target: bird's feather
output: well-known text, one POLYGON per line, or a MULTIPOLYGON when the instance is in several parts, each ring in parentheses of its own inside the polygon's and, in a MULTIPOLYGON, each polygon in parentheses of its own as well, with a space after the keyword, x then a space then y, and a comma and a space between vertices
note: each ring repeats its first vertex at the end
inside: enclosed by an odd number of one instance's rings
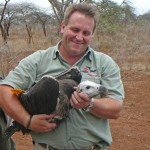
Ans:
MULTIPOLYGON (((70 98, 72 93, 73 93, 74 89, 73 87, 78 85, 78 84, 81 80, 81 74, 78 68, 74 67, 56 77, 55 78, 51 76, 44 76, 42 79, 29 89, 23 92, 24 91, 18 90, 14 90, 13 93, 17 95, 21 103, 27 111, 28 113, 32 115, 39 114, 50 114, 54 113, 55 115, 54 119, 52 120, 56 122, 64 119, 68 116, 68 112, 70 108, 69 103, 70 98)), ((16 121, 13 121, 13 125, 7 128, 5 132, 5 137, 8 138, 16 132, 21 130, 23 134, 29 133, 30 131, 31 130, 27 129, 22 125, 16 121)))

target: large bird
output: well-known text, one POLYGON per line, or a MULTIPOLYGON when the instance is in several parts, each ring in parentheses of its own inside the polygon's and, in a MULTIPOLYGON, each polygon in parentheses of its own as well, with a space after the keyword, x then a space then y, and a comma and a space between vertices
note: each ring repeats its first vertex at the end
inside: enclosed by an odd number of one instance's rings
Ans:
MULTIPOLYGON (((84 81, 80 83, 81 79, 81 75, 79 70, 76 68, 74 68, 70 70, 54 78, 54 77, 50 76, 46 76, 44 77, 32 87, 28 90, 19 95, 18 94, 21 103, 24 107, 31 115, 40 114, 55 114, 54 118, 48 121, 52 122, 61 123, 62 120, 68 117, 69 112, 68 114, 70 107, 71 109, 70 103, 69 101, 72 93, 76 90, 79 92, 82 92, 86 94, 90 97, 96 96, 96 95, 100 94, 104 95, 107 93, 107 89, 103 86, 90 81, 84 81)), ((27 129, 16 121, 13 121, 13 125, 7 128, 5 132, 5 137, 8 138, 16 132, 21 130, 24 134, 31 132, 29 131, 31 130, 27 129)))
MULTIPOLYGON (((68 117, 68 112, 70 107, 69 102, 71 95, 74 91, 74 87, 75 87, 80 83, 82 76, 79 69, 76 66, 54 77, 47 75, 43 76, 42 79, 35 84, 29 89, 25 91, 18 89, 13 89, 12 92, 17 95, 21 103, 30 115, 41 114, 50 114, 54 113, 55 115, 54 119, 48 121, 54 121, 58 123, 63 119, 67 117, 68 117)), ((16 121, 14 120, 11 126, 6 129, 4 136, 7 138, 11 137, 16 131, 20 131, 21 130, 23 134, 28 133, 31 131, 16 121)))

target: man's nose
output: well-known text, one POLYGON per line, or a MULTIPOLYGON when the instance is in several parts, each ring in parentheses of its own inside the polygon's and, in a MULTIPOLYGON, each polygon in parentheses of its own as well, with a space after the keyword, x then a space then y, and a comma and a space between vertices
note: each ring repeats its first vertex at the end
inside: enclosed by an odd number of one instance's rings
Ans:
POLYGON ((83 40, 83 36, 82 33, 78 33, 76 36, 76 39, 79 40, 83 40))

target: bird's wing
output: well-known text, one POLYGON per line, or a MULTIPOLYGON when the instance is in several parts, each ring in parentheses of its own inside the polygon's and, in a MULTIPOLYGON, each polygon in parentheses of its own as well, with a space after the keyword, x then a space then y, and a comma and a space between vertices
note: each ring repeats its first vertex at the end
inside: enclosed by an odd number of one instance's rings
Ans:
POLYGON ((50 76, 46 76, 44 77, 32 87, 28 90, 22 94, 21 93, 20 99, 22 103, 26 108, 29 113, 33 115, 36 114, 48 114, 52 113, 55 109, 57 104, 57 99, 59 95, 59 86, 58 81, 54 78, 50 76))

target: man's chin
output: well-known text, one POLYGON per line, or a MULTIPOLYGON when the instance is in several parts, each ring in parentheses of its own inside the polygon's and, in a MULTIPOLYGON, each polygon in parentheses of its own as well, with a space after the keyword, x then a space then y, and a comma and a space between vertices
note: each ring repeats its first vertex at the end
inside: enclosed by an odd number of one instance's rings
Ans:
POLYGON ((70 54, 73 56, 79 56, 83 54, 83 51, 81 50, 74 50, 70 51, 70 54))

